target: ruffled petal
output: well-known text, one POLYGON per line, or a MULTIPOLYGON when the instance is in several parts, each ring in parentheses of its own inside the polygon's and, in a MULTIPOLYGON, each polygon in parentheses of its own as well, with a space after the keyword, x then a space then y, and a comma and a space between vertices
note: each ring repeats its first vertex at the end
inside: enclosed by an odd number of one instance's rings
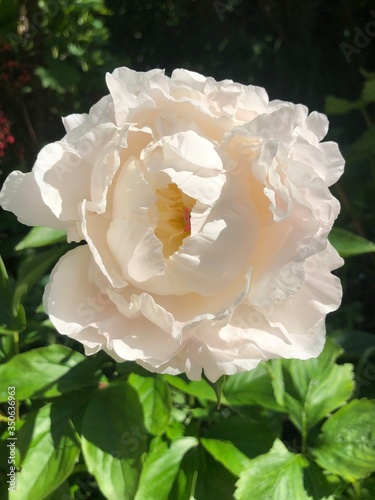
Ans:
POLYGON ((110 317, 117 312, 116 308, 105 293, 93 283, 89 282, 89 266, 91 257, 89 247, 85 245, 70 251, 59 260, 51 274, 50 280, 45 290, 43 301, 44 307, 52 322, 60 333, 68 335, 75 334, 90 326, 96 327, 103 320, 110 317))
POLYGON ((19 171, 14 171, 7 178, 0 193, 0 206, 5 210, 13 212, 21 223, 31 226, 44 226, 56 229, 67 229, 67 224, 57 218, 54 214, 49 206, 44 202, 39 185, 37 183, 33 172, 25 174, 19 171))

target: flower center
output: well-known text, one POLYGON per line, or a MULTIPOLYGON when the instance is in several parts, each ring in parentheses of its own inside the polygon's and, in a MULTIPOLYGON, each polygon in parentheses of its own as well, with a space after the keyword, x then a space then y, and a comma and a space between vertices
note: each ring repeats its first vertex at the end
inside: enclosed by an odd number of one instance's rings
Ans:
POLYGON ((172 183, 163 188, 155 190, 157 197, 155 204, 158 212, 158 221, 154 231, 156 235, 163 244, 163 251, 164 257, 168 257, 180 248, 184 239, 191 234, 191 229, 190 214, 196 200, 186 195, 178 188, 176 184, 172 183))

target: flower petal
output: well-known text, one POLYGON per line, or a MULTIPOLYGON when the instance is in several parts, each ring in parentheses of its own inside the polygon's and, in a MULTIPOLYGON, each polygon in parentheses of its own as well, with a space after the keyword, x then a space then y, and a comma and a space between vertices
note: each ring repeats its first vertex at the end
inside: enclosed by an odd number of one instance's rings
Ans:
POLYGON ((33 172, 24 174, 19 171, 14 171, 7 178, 0 193, 0 204, 4 210, 13 212, 21 223, 32 226, 44 226, 56 229, 66 229, 67 225, 53 214, 50 207, 46 205, 42 197, 41 191, 33 172))

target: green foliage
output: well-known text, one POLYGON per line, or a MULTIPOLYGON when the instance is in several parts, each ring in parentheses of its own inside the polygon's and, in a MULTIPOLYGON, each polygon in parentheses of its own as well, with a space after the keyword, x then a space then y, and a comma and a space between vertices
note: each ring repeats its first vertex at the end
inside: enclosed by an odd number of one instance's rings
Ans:
POLYGON ((329 322, 330 338, 321 356, 310 360, 276 360, 260 363, 255 370, 221 379, 218 384, 186 380, 185 376, 152 375, 134 363, 117 364, 103 352, 86 358, 76 343, 56 334, 41 305, 41 294, 51 267, 66 250, 64 232, 38 227, 25 234, 4 211, 0 221, 1 251, 8 270, 0 258, 0 498, 6 498, 9 468, 8 387, 15 387, 16 465, 16 491, 9 498, 55 500, 89 498, 166 500, 291 499, 375 499, 375 451, 374 422, 375 336, 373 260, 375 247, 374 181, 375 177, 375 74, 356 67, 371 62, 371 47, 364 47, 349 66, 339 47, 354 25, 366 29, 369 2, 307 3, 248 2, 139 2, 135 0, 32 0, 27 2, 0 0, 0 45, 10 43, 13 49, 8 58, 1 51, 2 90, 0 108, 10 117, 15 138, 26 154, 2 159, 0 175, 14 168, 30 169, 38 150, 47 142, 61 138, 60 115, 85 111, 104 94, 104 70, 125 64, 137 69, 186 67, 219 78, 264 85, 272 97, 307 103, 310 109, 323 109, 323 97, 327 94, 325 110, 331 121, 330 138, 337 140, 347 161, 345 177, 333 191, 342 205, 342 214, 329 240, 347 261, 340 274, 344 287, 344 306, 329 322), (25 71, 31 76, 27 83, 17 87, 17 75, 25 71), (10 61, 14 68, 8 81, 5 76, 10 61))
POLYGON ((34 248, 42 247, 66 241, 66 232, 44 227, 33 227, 25 237, 16 245, 15 250, 19 251, 27 249, 34 248))
POLYGON ((70 399, 47 404, 34 413, 30 413, 17 438, 17 446, 19 454, 16 466, 23 472, 18 474, 16 494, 12 496, 18 500, 27 500, 31 498, 44 498, 58 487, 72 472, 80 453, 80 449, 74 428, 70 419, 73 408, 80 403, 78 398, 70 399))
POLYGON ((108 500, 127 499, 133 499, 136 492, 141 466, 141 457, 147 449, 147 437, 143 425, 142 407, 135 391, 127 382, 123 381, 114 384, 98 392, 89 403, 84 414, 81 431, 82 451, 89 472, 94 475, 102 492, 108 500))
POLYGON ((24 310, 22 306, 15 298, 14 287, 9 279, 5 266, 0 255, 0 290, 1 294, 0 311, 0 334, 13 334, 23 330, 25 327, 26 322, 24 310))
POLYGON ((79 353, 61 345, 50 345, 19 354, 0 366, 0 377, 1 381, 0 392, 0 402, 6 402, 8 397, 7 387, 16 386, 17 396, 20 400, 31 398, 47 398, 56 397, 73 390, 97 385, 100 371, 100 359, 86 357, 79 353))
POLYGON ((330 234, 329 239, 331 243, 336 249, 343 258, 357 255, 361 255, 367 253, 375 252, 375 243, 369 241, 365 239, 346 230, 339 228, 333 228, 330 234))
POLYGON ((320 357, 304 361, 300 360, 282 360, 283 366, 285 390, 285 406, 292 421, 301 432, 303 436, 321 420, 349 399, 354 388, 353 375, 353 368, 350 364, 338 366, 334 362, 340 353, 340 349, 328 340, 320 357))
POLYGON ((375 400, 360 399, 362 400, 354 400, 342 408, 326 421, 322 428, 316 447, 313 452, 318 464, 324 469, 331 473, 341 476, 349 481, 354 481, 368 476, 375 471, 375 430, 374 426, 375 400))
POLYGON ((174 441, 169 448, 163 443, 151 450, 146 459, 143 466, 138 489, 134 500, 167 500, 174 481, 177 475, 182 460, 187 451, 193 447, 198 445, 197 439, 193 437, 186 437, 181 439, 174 441))
POLYGON ((250 498, 287 500, 294 498, 302 500, 307 500, 308 496, 303 486, 303 469, 307 464, 306 459, 300 455, 289 452, 282 442, 276 440, 273 447, 270 452, 252 460, 246 469, 240 475, 235 496, 236 500, 246 500, 250 498))

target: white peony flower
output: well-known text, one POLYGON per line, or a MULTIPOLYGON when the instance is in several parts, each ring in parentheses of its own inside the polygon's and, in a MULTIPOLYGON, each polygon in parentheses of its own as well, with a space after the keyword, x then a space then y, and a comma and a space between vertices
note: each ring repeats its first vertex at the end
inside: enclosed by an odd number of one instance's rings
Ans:
POLYGON ((106 77, 110 94, 93 106, 88 114, 71 115, 63 120, 68 134, 61 140, 43 148, 31 173, 11 172, 0 194, 1 207, 14 212, 22 223, 67 229, 68 241, 87 241, 59 259, 44 295, 44 306, 58 332, 82 342, 88 355, 102 349, 118 361, 133 360, 153 372, 176 374, 184 371, 191 380, 201 379, 202 368, 209 379, 254 368, 260 361, 279 357, 306 359, 319 355, 325 342, 325 315, 339 307, 342 292, 339 279, 330 273, 343 262, 326 238, 339 211, 339 204, 328 189, 342 174, 344 161, 335 142, 320 142, 329 128, 326 117, 301 105, 280 101, 270 101, 264 88, 241 85, 228 80, 220 82, 189 71, 176 69, 169 79, 160 69, 142 73, 120 67, 106 77))

